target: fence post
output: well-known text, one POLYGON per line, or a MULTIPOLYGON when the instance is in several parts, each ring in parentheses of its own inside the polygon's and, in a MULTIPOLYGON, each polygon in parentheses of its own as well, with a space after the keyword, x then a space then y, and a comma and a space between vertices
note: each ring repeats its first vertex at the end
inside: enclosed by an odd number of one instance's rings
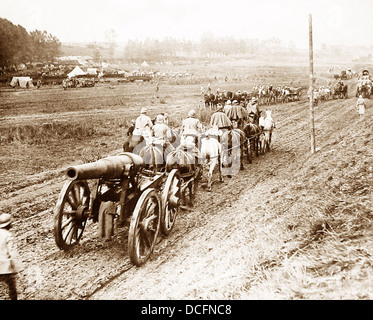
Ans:
POLYGON ((313 73, 313 49, 312 28, 312 16, 313 15, 309 14, 309 60, 310 78, 310 82, 309 86, 310 96, 309 106, 310 110, 310 115, 311 137, 311 153, 313 154, 315 151, 315 135, 314 120, 313 91, 314 74, 313 73))

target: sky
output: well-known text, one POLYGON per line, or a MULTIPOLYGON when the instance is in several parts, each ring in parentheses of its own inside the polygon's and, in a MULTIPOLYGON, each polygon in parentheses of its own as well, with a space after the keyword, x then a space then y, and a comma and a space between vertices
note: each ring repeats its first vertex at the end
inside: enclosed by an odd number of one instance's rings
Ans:
POLYGON ((298 47, 308 48, 309 14, 312 14, 313 40, 315 46, 323 44, 338 45, 356 45, 373 46, 373 0, 367 0, 173 0, 16 0, 0 0, 0 17, 21 25, 29 32, 36 29, 49 32, 63 42, 104 42, 108 40, 108 30, 114 30, 117 43, 125 43, 129 40, 143 40, 147 38, 162 40, 166 37, 196 41, 200 40, 203 35, 211 34, 218 38, 231 36, 237 39, 264 39, 277 38, 287 44, 291 42, 298 47))

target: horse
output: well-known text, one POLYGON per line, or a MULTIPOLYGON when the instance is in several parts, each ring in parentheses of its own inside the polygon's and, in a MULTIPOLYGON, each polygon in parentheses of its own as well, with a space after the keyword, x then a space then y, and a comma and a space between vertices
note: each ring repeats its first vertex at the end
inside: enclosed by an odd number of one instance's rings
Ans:
POLYGON ((359 83, 357 87, 356 96, 357 97, 361 95, 362 95, 363 98, 370 98, 370 96, 373 92, 373 87, 368 83, 364 83, 366 84, 359 83))
POLYGON ((126 135, 124 140, 123 147, 123 151, 126 152, 133 152, 134 149, 141 150, 142 147, 146 145, 146 142, 143 136, 141 135, 137 135, 129 134, 131 135, 126 135))
MULTIPOLYGON (((222 155, 223 153, 223 164, 230 168, 234 165, 238 165, 237 164, 239 160, 240 165, 238 171, 244 169, 243 160, 244 151, 247 147, 246 142, 247 144, 247 139, 245 134, 242 130, 238 129, 230 129, 232 130, 225 131, 222 136, 221 141, 223 148, 222 155)), ((235 170, 238 168, 232 168, 235 170)))
POLYGON ((327 87, 320 87, 319 92, 320 96, 320 100, 322 101, 326 101, 329 100, 331 93, 331 92, 330 88, 326 86, 327 87))
POLYGON ((247 157, 250 164, 252 163, 252 152, 255 152, 256 157, 260 156, 259 155, 259 139, 262 131, 258 124, 255 123, 253 117, 249 117, 249 121, 245 126, 243 130, 245 134, 248 141, 248 144, 247 157))
POLYGON ((248 116, 248 113, 246 109, 240 105, 234 104, 226 113, 229 118, 232 122, 233 126, 242 130, 245 120, 247 120, 248 116))
POLYGON ((219 103, 223 105, 225 104, 228 99, 227 100, 226 96, 224 92, 219 92, 217 95, 217 101, 218 105, 219 103))
POLYGON ((210 109, 213 109, 217 104, 218 103, 217 96, 216 96, 212 93, 208 93, 210 94, 204 94, 204 99, 205 107, 210 107, 210 109))
POLYGON ((341 84, 343 83, 337 82, 339 83, 336 83, 333 89, 333 98, 334 100, 335 96, 339 96, 337 97, 341 99, 343 98, 347 98, 347 85, 341 84))
POLYGON ((219 181, 222 182, 224 181, 222 177, 221 170, 221 160, 222 146, 218 140, 219 132, 215 132, 214 128, 205 132, 204 136, 201 140, 201 158, 206 161, 209 166, 208 179, 207 187, 209 192, 211 191, 212 181, 212 174, 217 164, 218 167, 219 181))

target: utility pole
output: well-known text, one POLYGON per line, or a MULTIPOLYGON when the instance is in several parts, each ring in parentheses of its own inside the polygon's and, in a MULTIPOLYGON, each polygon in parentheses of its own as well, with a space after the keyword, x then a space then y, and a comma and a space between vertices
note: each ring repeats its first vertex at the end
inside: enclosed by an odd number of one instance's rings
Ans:
POLYGON ((312 25, 312 16, 313 15, 309 14, 309 60, 310 78, 310 82, 309 86, 310 96, 309 106, 310 110, 310 115, 311 137, 311 153, 313 154, 315 151, 315 134, 314 121, 313 92, 313 84, 314 80, 313 65, 313 46, 312 25))

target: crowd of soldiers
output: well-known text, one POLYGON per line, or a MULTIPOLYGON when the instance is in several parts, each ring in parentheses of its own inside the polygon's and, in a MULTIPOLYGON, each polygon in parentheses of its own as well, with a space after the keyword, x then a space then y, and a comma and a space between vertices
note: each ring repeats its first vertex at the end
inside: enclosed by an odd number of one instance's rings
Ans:
MULTIPOLYGON (((212 113, 209 125, 211 128, 215 128, 219 130, 227 130, 237 128, 242 130, 245 123, 249 120, 259 125, 259 120, 261 115, 261 111, 256 97, 252 97, 245 107, 239 104, 238 100, 228 100, 224 105, 219 103, 216 110, 212 113)), ((131 120, 131 125, 127 132, 127 136, 134 135, 143 136, 145 140, 149 143, 169 144, 173 134, 169 126, 169 117, 167 113, 158 114, 153 120, 147 113, 147 108, 141 108, 140 114, 135 120, 131 120)), ((180 136, 198 136, 204 132, 204 127, 196 115, 196 111, 193 109, 188 112, 187 118, 183 120, 180 129, 180 136)))

